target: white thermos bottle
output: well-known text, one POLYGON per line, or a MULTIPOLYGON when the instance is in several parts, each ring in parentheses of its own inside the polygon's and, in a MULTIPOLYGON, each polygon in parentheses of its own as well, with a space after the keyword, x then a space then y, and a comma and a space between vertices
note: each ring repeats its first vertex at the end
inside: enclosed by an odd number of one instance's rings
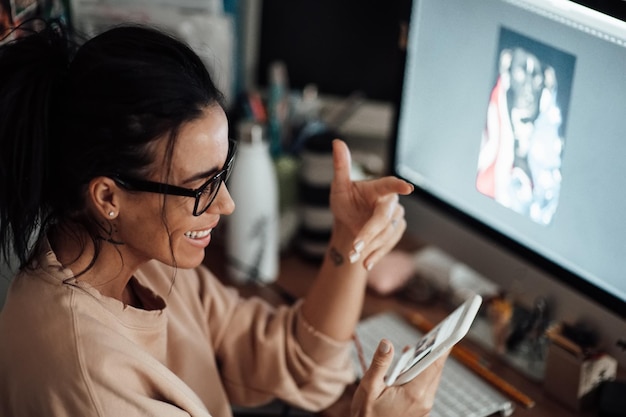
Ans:
POLYGON ((236 206, 235 211, 227 218, 226 247, 228 270, 231 278, 238 282, 254 281, 261 282, 271 282, 277 278, 279 258, 279 224, 278 189, 276 172, 269 150, 269 144, 264 139, 263 128, 257 124, 245 122, 239 126, 239 140, 232 173, 227 185, 236 206))

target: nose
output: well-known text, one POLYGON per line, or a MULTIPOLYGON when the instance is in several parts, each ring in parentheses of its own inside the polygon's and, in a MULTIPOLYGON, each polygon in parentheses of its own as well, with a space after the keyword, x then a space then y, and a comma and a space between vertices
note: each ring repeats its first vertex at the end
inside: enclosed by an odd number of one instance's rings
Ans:
POLYGON ((222 183, 217 195, 214 201, 210 206, 208 211, 216 212, 220 214, 227 215, 231 215, 235 208, 235 203, 232 198, 227 188, 226 183, 222 183))

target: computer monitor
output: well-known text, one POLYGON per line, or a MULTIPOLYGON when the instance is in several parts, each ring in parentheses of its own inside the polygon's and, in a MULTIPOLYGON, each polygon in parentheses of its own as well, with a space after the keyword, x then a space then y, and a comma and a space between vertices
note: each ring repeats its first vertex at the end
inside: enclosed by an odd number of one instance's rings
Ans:
POLYGON ((626 337, 626 178, 622 170, 626 156, 626 22, 569 0, 415 0, 411 10, 404 73, 390 163, 393 173, 415 184, 416 192, 402 199, 407 212, 408 232, 423 242, 433 244, 485 276, 529 307, 539 296, 551 299, 554 318, 571 324, 583 321, 597 329, 602 346, 624 366, 626 357, 623 347, 626 337))

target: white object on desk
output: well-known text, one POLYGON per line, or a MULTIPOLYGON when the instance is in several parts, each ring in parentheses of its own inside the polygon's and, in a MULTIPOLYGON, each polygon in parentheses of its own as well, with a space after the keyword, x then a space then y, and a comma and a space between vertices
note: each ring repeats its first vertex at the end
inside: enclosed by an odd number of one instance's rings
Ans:
POLYGON ((460 262, 435 246, 426 246, 415 253, 414 257, 415 269, 415 273, 425 279, 439 291, 447 293, 450 300, 453 304, 460 304, 471 294, 476 293, 485 297, 495 295, 500 291, 498 286, 468 266, 460 262))
POLYGON ((278 209, 278 188, 275 168, 269 152, 269 144, 264 140, 261 125, 241 125, 240 139, 235 157, 233 171, 227 184, 230 193, 236 205, 235 211, 227 218, 226 243, 226 251, 229 274, 232 279, 239 282, 253 281, 268 282, 274 281, 278 275, 279 250, 278 209))

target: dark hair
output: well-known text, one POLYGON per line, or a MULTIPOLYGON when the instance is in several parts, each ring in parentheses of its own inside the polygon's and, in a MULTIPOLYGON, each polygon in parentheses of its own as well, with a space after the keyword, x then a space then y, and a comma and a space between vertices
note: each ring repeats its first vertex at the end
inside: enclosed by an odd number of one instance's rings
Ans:
POLYGON ((86 212, 84 198, 89 181, 95 177, 115 173, 139 177, 155 158, 150 146, 155 139, 168 137, 166 163, 170 158, 180 125, 199 117, 205 107, 215 104, 223 105, 223 97, 212 81, 204 64, 188 46, 171 36, 156 29, 134 25, 116 27, 92 38, 80 46, 73 42, 64 27, 57 22, 48 22, 44 28, 0 47, 0 248, 5 259, 14 251, 22 268, 28 263, 35 243, 41 240, 51 224, 67 221, 86 229, 96 247, 96 256, 99 251, 101 228, 86 212))

